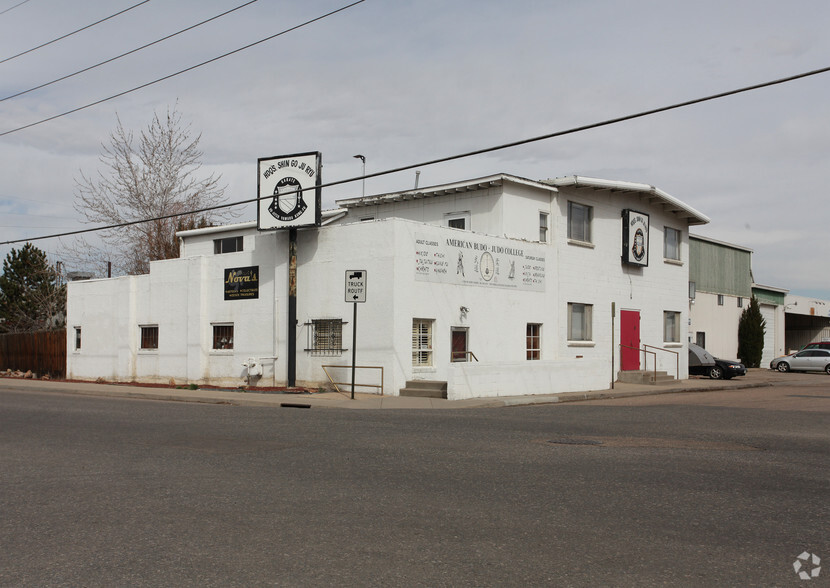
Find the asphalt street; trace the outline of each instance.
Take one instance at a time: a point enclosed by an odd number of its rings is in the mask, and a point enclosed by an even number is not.
[[[830,390],[817,378],[795,386],[534,406],[441,410],[309,410],[104,398],[35,392],[0,391],[0,585],[5,586],[624,586],[804,586],[792,566],[803,552],[830,559],[830,419]],[[830,572],[818,573],[809,586],[830,585]]]

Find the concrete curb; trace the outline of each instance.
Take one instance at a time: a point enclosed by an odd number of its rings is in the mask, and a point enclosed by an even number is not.
[[[93,382],[67,382],[0,378],[0,391],[27,391],[47,393],[67,393],[88,396],[100,396],[173,402],[189,402],[207,404],[223,404],[237,406],[291,408],[304,407],[355,409],[395,409],[399,410],[487,408],[544,405],[641,396],[745,389],[772,386],[778,373],[757,369],[755,374],[748,375],[745,380],[729,381],[694,379],[660,385],[617,384],[613,389],[543,395],[507,396],[453,400],[357,394],[354,401],[347,395],[332,392],[308,394],[259,393],[252,391],[231,391],[204,389],[198,390],[157,388],[124,384],[101,384]],[[791,381],[791,376],[781,379]]]

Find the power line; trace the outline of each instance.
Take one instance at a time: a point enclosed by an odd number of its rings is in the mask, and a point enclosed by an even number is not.
[[[7,58],[0,60],[0,64],[4,63],[11,60],[39,49],[61,40],[113,18],[150,1],[151,0],[142,0],[142,1],[134,5],[114,14],[57,38],[27,50]]]
[[[31,0],[23,0],[17,4],[10,7],[2,11],[0,11],[0,15],[4,14],[26,3],[30,1]]]
[[[367,179],[448,162],[497,151],[616,124],[672,110],[793,81],[829,72],[830,66],[774,80],[744,87],[640,112],[538,136],[426,161],[337,181],[320,184],[318,188],[330,187]],[[133,221],[31,238],[0,242],[0,245],[62,237],[120,228],[160,220],[166,220],[182,216],[196,214],[249,204],[258,201],[259,197],[189,211]]]
[[[357,0],[357,1],[325,14],[307,21],[255,42],[218,56],[179,71],[113,95],[38,121],[0,133],[0,137],[45,123],[114,99],[169,79],[232,55],[314,23],[350,8],[366,0]]]
[[[112,62],[137,52],[208,23],[249,5],[259,0],[251,0],[243,4],[227,11],[161,38],[157,40],[98,63],[64,76],[28,89],[5,97],[0,99],[0,102],[8,100],[45,87],[86,72],[98,67]]]

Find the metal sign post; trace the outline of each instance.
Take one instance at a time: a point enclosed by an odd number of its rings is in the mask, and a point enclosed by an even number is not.
[[[352,350],[351,383],[351,399],[355,399],[354,398],[356,363],[356,344],[357,322],[357,307],[358,303],[365,303],[366,299],[366,288],[367,272],[364,270],[347,270],[345,274],[345,301],[353,303],[353,327]]]

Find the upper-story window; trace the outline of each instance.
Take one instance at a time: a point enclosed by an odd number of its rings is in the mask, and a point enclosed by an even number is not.
[[[540,242],[544,243],[548,242],[549,216],[548,212],[539,212],[539,238]]]
[[[665,227],[664,236],[664,258],[672,260],[680,261],[680,244],[681,234],[679,230],[669,227]]]
[[[214,239],[214,253],[217,254],[227,253],[243,251],[243,236],[238,236],[236,237],[232,237],[221,239]]]
[[[592,207],[573,202],[568,202],[568,239],[590,243],[591,238]]]
[[[470,230],[470,215],[469,210],[465,212],[452,213],[444,215],[448,227],[465,230]]]

